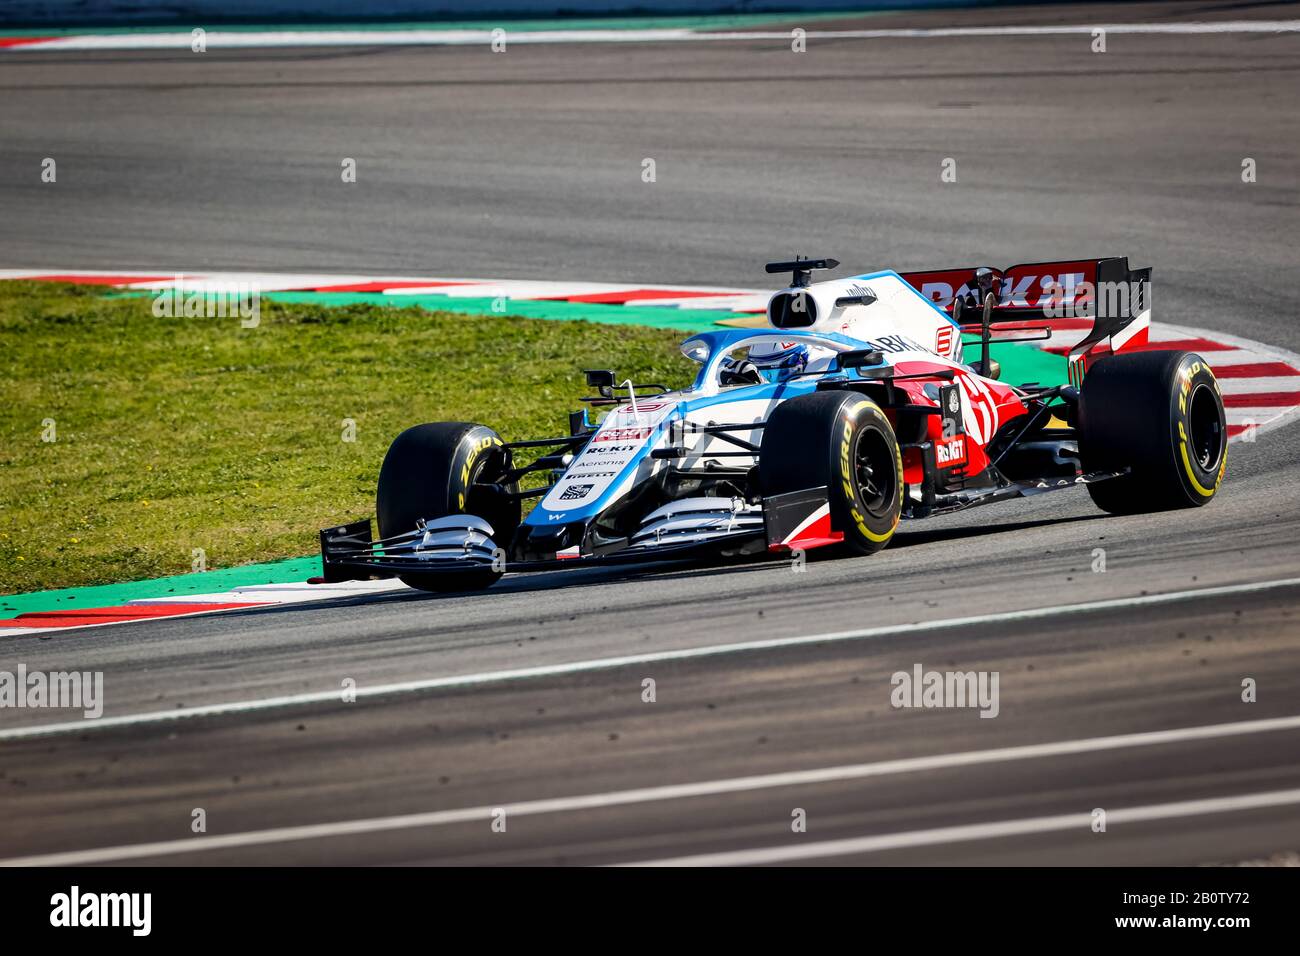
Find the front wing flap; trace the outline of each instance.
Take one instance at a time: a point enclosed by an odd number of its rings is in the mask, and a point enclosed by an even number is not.
[[[746,528],[724,537],[715,537],[705,541],[689,540],[679,543],[664,543],[652,547],[634,546],[600,554],[567,556],[541,560],[507,561],[504,552],[489,539],[484,542],[474,540],[443,543],[435,556],[421,547],[424,532],[418,531],[378,541],[372,540],[371,523],[368,519],[322,530],[320,534],[324,581],[333,582],[410,574],[454,574],[490,566],[502,571],[525,572],[580,566],[639,563],[716,556],[724,552],[732,552],[763,539],[762,529]]]

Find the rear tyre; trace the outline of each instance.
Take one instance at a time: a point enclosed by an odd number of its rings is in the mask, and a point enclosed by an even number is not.
[[[443,422],[412,426],[400,434],[390,445],[379,474],[376,508],[380,536],[384,538],[416,529],[417,520],[469,513],[485,519],[493,527],[496,544],[507,547],[521,520],[520,502],[484,485],[498,481],[511,466],[511,454],[494,430],[473,423]],[[480,568],[464,571],[400,575],[401,580],[413,588],[438,592],[483,589],[500,578],[501,571]],[[518,490],[513,483],[504,490]]]
[[[1217,493],[1226,469],[1227,427],[1219,385],[1207,363],[1197,354],[1178,351],[1153,351],[1104,357],[1086,372],[1078,409],[1080,459],[1085,472],[1130,468],[1129,474],[1086,486],[1095,504],[1110,513],[1127,514],[1206,505]]]
[[[768,496],[825,485],[830,503],[832,527],[844,533],[844,549],[855,554],[870,554],[883,549],[894,535],[901,513],[903,491],[901,453],[892,428],[880,406],[856,392],[826,391],[791,399],[777,406],[765,426],[759,458],[759,481],[763,494]]]

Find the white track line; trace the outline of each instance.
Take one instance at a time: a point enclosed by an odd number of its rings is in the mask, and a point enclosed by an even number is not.
[[[475,686],[485,684],[570,675],[636,665],[703,658],[739,653],[891,636],[989,624],[1001,624],[1060,616],[1172,603],[1187,600],[1257,593],[1300,585],[1300,577],[1279,580],[1214,587],[1096,601],[835,632],[719,644],[471,674],[422,679],[357,688],[351,692],[357,699]],[[84,733],[94,730],[174,721],[180,719],[235,714],[322,703],[334,703],[342,701],[340,689],[158,711],[21,727],[0,730],[0,740],[22,739],[64,733]]]
[[[668,867],[753,865],[878,852],[888,850],[982,840],[1077,829],[1080,833],[1089,833],[1092,821],[1091,812],[1078,813],[931,829],[792,845],[687,856],[619,865]],[[1109,810],[1106,817],[1109,826],[1245,811],[1300,803],[1300,788],[1228,797],[1184,801]]]
[[[1285,717],[1044,743],[733,778],[521,802],[494,807],[485,806],[236,833],[14,858],[0,861],[0,866],[80,865],[379,832],[491,820],[496,809],[504,809],[508,817],[580,811],[651,802],[727,794],[793,786],[803,786],[1011,761],[1083,754],[1270,732],[1300,729],[1300,715]],[[1072,821],[1081,816],[1090,821],[1089,814],[1069,815]],[[1118,821],[1121,810],[1107,816]]]
[[[1041,25],[820,31],[806,30],[808,40],[903,39],[1092,35],[1097,29],[1112,34],[1214,35],[1221,34],[1280,34],[1300,31],[1300,20],[1164,23],[1100,23],[1065,25]],[[492,30],[312,30],[232,32],[215,29],[206,32],[206,46],[209,51],[242,48],[313,46],[474,46],[490,44],[494,39]],[[659,42],[789,42],[791,31],[707,32],[684,28],[665,29],[505,31],[508,44],[648,43]],[[87,50],[190,49],[193,39],[189,31],[171,33],[93,34],[63,37],[4,48],[3,53]],[[790,23],[798,25],[798,15],[791,13]]]
[[[1231,378],[1218,378],[1223,395],[1242,395],[1275,392],[1295,392],[1300,389],[1300,376],[1272,377],[1258,377],[1237,379]],[[1211,362],[1211,366],[1217,373],[1221,367],[1217,364]]]

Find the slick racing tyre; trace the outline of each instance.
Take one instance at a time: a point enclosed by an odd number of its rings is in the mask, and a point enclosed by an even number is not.
[[[444,422],[412,426],[400,434],[388,449],[378,478],[376,512],[381,539],[416,529],[418,519],[431,519],[454,514],[472,514],[486,520],[494,529],[494,542],[506,548],[521,521],[520,503],[485,485],[497,482],[511,465],[511,455],[496,432],[484,426],[470,423]],[[409,586],[428,591],[453,591],[479,589],[489,586],[502,576],[499,570],[478,568],[472,570],[400,575],[401,580]],[[512,484],[506,490],[517,490]]]
[[[1216,495],[1225,473],[1228,435],[1219,385],[1207,363],[1197,354],[1178,351],[1153,351],[1106,356],[1087,371],[1082,386],[1078,414],[1080,459],[1085,472],[1130,468],[1129,474],[1087,485],[1091,498],[1103,510],[1114,513],[1133,513],[1202,506]]]
[[[765,497],[826,485],[833,528],[844,533],[844,549],[855,554],[871,554],[884,548],[892,538],[900,518],[903,494],[901,453],[892,428],[883,411],[874,402],[855,392],[825,391],[788,400],[775,408],[765,426],[759,458],[759,482]]]

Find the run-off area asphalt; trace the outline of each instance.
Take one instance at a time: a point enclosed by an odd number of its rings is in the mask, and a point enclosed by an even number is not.
[[[0,252],[7,267],[306,269],[754,285],[763,261],[799,252],[900,269],[1116,254],[1156,268],[1156,318],[1300,349],[1293,290],[1300,131],[1294,113],[1300,38],[1262,36],[1113,38],[1104,56],[1069,38],[836,42],[797,57],[756,45],[518,48],[499,58],[480,50],[292,51],[194,58],[127,54],[59,56],[0,64],[0,114],[10,145],[0,159]],[[5,819],[0,858],[189,838],[193,809],[206,809],[209,836],[393,816],[1083,738],[1300,714],[1296,590],[1282,590],[1084,615],[723,656],[424,694],[0,742],[0,799]],[[1300,576],[1300,438],[1291,425],[1233,446],[1221,497],[1199,512],[1110,519],[1077,490],[909,526],[876,558],[812,563],[799,575],[784,563],[515,577],[482,596],[395,595],[341,606],[300,607],[6,641],[0,668],[103,670],[109,716],[406,680]],[[168,856],[160,862],[629,862],[1282,791],[1300,787],[1300,733],[1285,731],[508,818],[504,834],[483,820]],[[1300,813],[1287,806],[944,844],[815,859],[820,862],[1190,863],[1243,860],[1300,847]],[[891,709],[889,675],[919,663],[929,670],[999,670],[1001,712]],[[39,159],[61,156],[57,192],[38,183]],[[361,153],[355,190],[338,183],[339,159]],[[7,728],[69,716],[9,711]],[[939,161],[958,158],[959,183],[940,187]],[[1242,157],[1258,159],[1259,182],[1241,183]],[[645,156],[658,158],[658,183],[640,183]],[[790,832],[793,809],[807,810],[807,833]],[[1240,701],[1246,677],[1257,681],[1258,703]],[[643,679],[656,680],[656,703],[642,702]]]
[[[1188,728],[1292,716],[1300,685],[1292,664],[1297,586],[1235,598],[1189,599],[1151,609],[1136,622],[1128,609],[1080,615],[1073,621],[1017,622],[651,664],[457,690],[7,742],[6,773],[10,808],[26,825],[5,835],[6,857],[171,840],[176,844],[154,855],[119,854],[101,862],[268,863],[580,863],[639,862],[724,852],[783,849],[801,859],[890,863],[1183,864],[1262,857],[1300,839],[1300,722],[1200,740],[1195,734],[1156,743],[1018,757],[1009,748],[1102,738],[1144,729]],[[895,709],[890,675],[915,661],[928,668],[998,672],[1000,713],[988,720],[973,709]],[[737,786],[734,779],[995,749],[987,758],[872,774],[827,772],[827,779]],[[1294,790],[1280,805],[1120,823],[1129,809]],[[1078,822],[1031,835],[945,834],[949,827],[1018,823],[1067,814]],[[844,855],[826,846],[865,835],[899,838],[899,847]],[[646,793],[621,801],[623,791],[709,782],[704,796]],[[330,824],[309,836],[258,835],[257,830]],[[394,817],[463,808],[466,818],[405,821]],[[205,809],[210,839],[188,833],[194,807]],[[1241,702],[1243,674],[1262,690],[1258,704]],[[1102,833],[1090,825],[1098,808],[1115,817]],[[203,846],[242,833],[237,847]],[[492,826],[494,809],[504,809],[504,832]],[[798,810],[807,822],[805,833],[791,829]],[[645,679],[654,680],[654,702],[644,700]],[[526,805],[555,797],[555,808]]]

